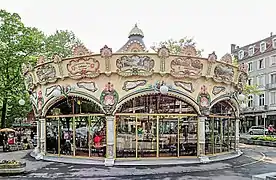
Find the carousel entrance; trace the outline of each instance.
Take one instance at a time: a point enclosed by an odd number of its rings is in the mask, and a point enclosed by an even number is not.
[[[197,114],[193,107],[185,102],[174,97],[159,95],[149,95],[147,96],[139,97],[125,103],[116,115],[116,158],[125,158],[170,157],[193,156],[197,156]]]

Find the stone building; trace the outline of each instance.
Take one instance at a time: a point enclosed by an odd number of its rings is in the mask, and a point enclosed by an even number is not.
[[[271,34],[269,37],[247,45],[240,47],[234,44],[231,45],[231,53],[237,57],[239,64],[244,63],[248,65],[248,72],[249,76],[248,81],[248,85],[257,85],[260,93],[256,95],[252,94],[248,96],[248,103],[246,108],[243,113],[245,117],[247,129],[252,126],[264,125],[264,117],[266,120],[266,126],[270,124],[276,125],[276,61],[276,35]]]

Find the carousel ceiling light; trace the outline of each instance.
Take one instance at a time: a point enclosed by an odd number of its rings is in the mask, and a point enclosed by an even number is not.
[[[244,94],[240,94],[239,93],[238,98],[240,101],[244,101],[245,99],[245,95]]]
[[[19,105],[23,106],[24,104],[25,106],[25,100],[21,99],[18,101]]]
[[[159,90],[160,90],[160,93],[163,94],[167,94],[169,89],[166,85],[162,85]]]
[[[55,91],[52,92],[52,94],[54,97],[58,97],[61,96],[61,91],[57,88],[53,90]]]

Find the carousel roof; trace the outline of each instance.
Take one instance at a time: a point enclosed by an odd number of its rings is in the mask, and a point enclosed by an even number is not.
[[[139,52],[147,50],[145,44],[143,40],[144,35],[143,31],[139,28],[138,27],[136,23],[135,25],[130,32],[128,37],[129,39],[125,44],[125,45],[120,48],[117,52]]]

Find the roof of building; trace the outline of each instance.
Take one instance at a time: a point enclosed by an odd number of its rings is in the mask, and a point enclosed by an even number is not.
[[[233,44],[232,46],[236,46],[233,50],[231,47],[231,52],[232,54],[236,54],[242,50],[243,52],[244,50],[244,55],[242,59],[238,59],[241,60],[243,60],[249,58],[253,58],[251,57],[257,56],[263,53],[269,52],[276,49],[273,46],[273,39],[275,39],[276,37],[276,35],[272,35],[272,33],[269,37],[265,38],[253,43],[240,47],[237,46]],[[264,41],[266,44],[266,48],[264,52],[261,52],[260,50],[260,46]],[[252,48],[250,47],[254,48],[254,52],[253,55],[249,56],[249,48]]]
[[[139,52],[147,50],[145,44],[143,40],[144,36],[143,31],[139,28],[138,27],[136,23],[135,25],[130,32],[128,36],[129,39],[128,40],[117,52]]]

